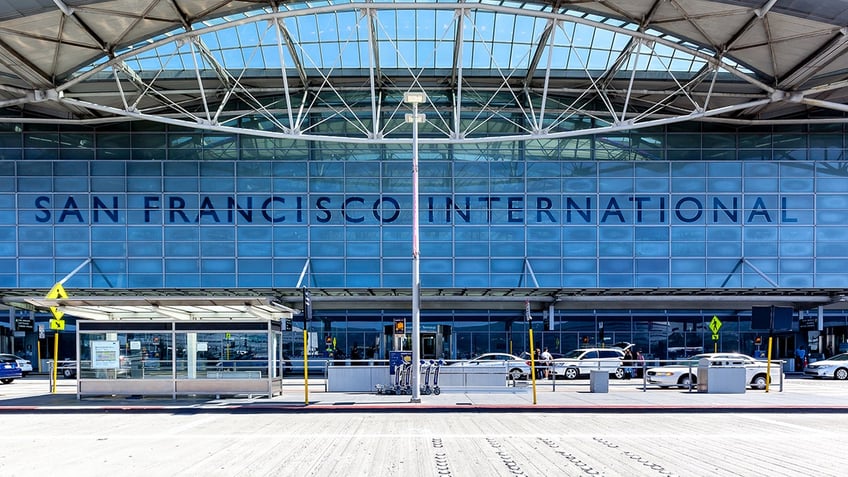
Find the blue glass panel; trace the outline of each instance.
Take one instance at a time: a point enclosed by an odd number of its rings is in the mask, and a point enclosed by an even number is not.
[[[777,176],[767,176],[763,177],[755,176],[747,176],[744,180],[744,190],[749,193],[756,192],[772,192],[778,189],[779,182]]]
[[[781,240],[788,241],[807,241],[812,242],[815,238],[815,229],[812,227],[800,227],[782,226],[779,230]]]
[[[739,227],[721,226],[715,226],[707,229],[707,239],[709,242],[728,241],[740,241],[742,237],[741,229]]]
[[[671,190],[676,193],[695,192],[702,192],[707,190],[707,181],[705,177],[677,176],[671,180]]]
[[[815,256],[814,244],[811,242],[784,242],[780,244],[780,255],[783,257],[811,257]]]
[[[250,259],[238,258],[237,264],[239,275],[244,273],[251,274],[255,274],[270,273],[271,269],[271,264],[268,260],[262,259]],[[257,256],[266,256],[262,254],[257,254]]]
[[[622,178],[616,177],[607,177],[603,175],[606,171],[600,171],[603,180],[599,181],[598,188],[599,192],[606,192],[622,194],[622,193],[633,192],[634,188],[634,181],[632,177],[626,177]]]
[[[744,229],[744,239],[749,242],[776,242],[778,238],[779,227],[759,226],[751,226]]]
[[[489,257],[489,247],[488,243],[464,242],[456,242],[454,245],[456,257]]]
[[[199,256],[200,252],[200,246],[199,242],[188,242],[166,241],[165,246],[165,252],[166,256],[171,256],[194,257]]]
[[[382,245],[382,252],[381,256],[386,257],[411,257],[412,250],[411,241],[409,242],[404,241],[400,242],[385,241]]]
[[[703,274],[706,268],[706,263],[704,259],[672,259],[670,265],[670,270],[672,274]]]
[[[820,242],[816,244],[816,256],[823,257],[821,256],[834,257],[843,257],[848,256],[848,241],[841,242]]]
[[[813,270],[814,260],[812,259],[805,260],[801,259],[781,259],[778,264],[780,273],[801,274],[805,274]]]
[[[626,226],[621,227],[601,227],[599,230],[599,239],[602,244],[612,242],[632,242],[634,239],[634,228]]]
[[[527,255],[531,257],[549,257],[556,258],[560,256],[560,250],[561,244],[557,242],[533,241],[527,243]],[[548,263],[548,261],[543,261],[544,263]]]
[[[506,257],[525,256],[524,249],[524,244],[522,240],[521,242],[502,242],[492,246],[492,248],[490,252],[493,257]]]
[[[163,180],[163,192],[173,192],[177,193],[196,192],[199,190],[199,179],[195,177],[165,177]]]
[[[231,274],[236,272],[236,261],[233,259],[211,259],[203,258],[201,261],[201,271],[204,275],[208,274],[223,273]]]
[[[382,279],[382,284],[381,286],[390,288],[395,287],[410,287],[411,281],[409,275],[391,274],[383,274]]]
[[[345,270],[348,276],[365,275],[372,277],[379,276],[381,269],[381,264],[379,259],[350,259],[345,261],[346,266]]]
[[[741,243],[725,242],[712,242],[707,244],[707,255],[711,257],[743,257]]]
[[[524,263],[523,259],[494,259],[490,261],[489,269],[491,273],[507,273],[515,275],[513,276],[521,275],[524,270]]]
[[[681,288],[701,288],[706,286],[706,283],[704,275],[698,274],[699,275],[683,274],[671,275],[669,286]]]
[[[635,245],[635,252],[636,256],[643,257],[651,256],[652,257],[669,257],[669,242],[637,242]]]
[[[94,193],[101,192],[126,192],[126,182],[125,178],[121,176],[122,177],[94,177],[90,178],[90,192]]]
[[[422,274],[422,286],[431,287],[476,287],[485,286],[485,277],[478,275],[471,275],[472,279],[466,284],[461,284],[461,280],[458,276],[454,281],[454,277],[450,274]],[[482,284],[476,282],[478,278]]]
[[[669,282],[669,276],[661,274],[640,274],[636,276],[636,287],[643,288],[654,288],[667,287]]]
[[[22,226],[18,228],[18,238],[20,242],[45,241],[52,241],[54,237],[54,233],[55,229],[51,227],[37,226]],[[14,239],[14,229],[7,229],[11,239]]]
[[[610,259],[602,258],[598,260],[598,269],[600,273],[608,274],[613,273],[630,273],[634,272],[634,262],[630,259]]]
[[[628,288],[636,286],[634,276],[630,274],[599,274],[598,278],[599,286],[604,287],[616,287],[620,288],[623,287]]]
[[[48,177],[19,177],[17,183],[17,189],[21,192],[38,192],[52,189],[52,179]]]
[[[53,256],[53,242],[20,242],[18,245],[19,250],[18,254],[23,257],[42,257]]]
[[[597,244],[594,242],[576,242],[570,242],[563,246],[563,257],[593,257],[597,256]]]
[[[576,273],[578,274],[593,273],[597,272],[597,261],[594,259],[568,259],[563,261],[563,273]]]
[[[284,242],[275,240],[273,243],[273,254],[277,257],[304,257],[308,256],[308,242],[304,241],[288,241]]]
[[[744,244],[745,257],[774,257],[778,255],[778,244],[775,242],[758,242],[748,242]]]
[[[235,242],[201,241],[201,256],[206,257],[231,257],[235,256]]]
[[[453,272],[453,267],[451,259],[442,259],[438,260],[434,259],[427,260],[421,260],[421,273],[445,273],[449,274]],[[482,271],[486,271],[486,268],[483,268]]]
[[[452,257],[451,242],[437,241],[430,242],[428,241],[422,241],[420,245],[420,252],[422,257],[432,258],[435,257]]]
[[[212,176],[210,177],[201,177],[198,182],[198,191],[207,193],[214,192],[226,192],[233,193],[236,189],[236,182],[234,177],[218,177]]]
[[[816,188],[819,193],[845,193],[845,178],[820,178],[816,180]]]
[[[181,288],[198,287],[200,283],[200,274],[187,274],[173,273],[165,275],[165,286],[168,287]]]
[[[163,275],[159,274],[147,274],[133,273],[129,275],[128,285],[133,288],[159,288],[164,286]]]
[[[165,274],[176,273],[195,273],[198,271],[199,267],[198,261],[193,259],[165,259]]]
[[[346,250],[346,256],[353,257],[376,257],[380,255],[380,246],[378,241],[358,241],[355,242],[351,241],[346,243],[345,252]],[[379,269],[375,270],[378,274]]]
[[[400,259],[383,259],[383,273],[394,273],[407,274],[411,273],[412,264],[411,259],[402,260]]]
[[[55,244],[54,251],[54,255],[57,257],[81,257],[86,258],[90,256],[90,254],[88,242],[59,242]]]
[[[841,241],[845,240],[845,236],[844,227],[834,226],[822,226],[816,228],[816,242],[826,242]]]
[[[567,177],[563,179],[563,184],[562,188],[563,192],[572,193],[592,193],[597,192],[598,188],[597,180],[595,182],[594,177],[588,178],[580,177],[582,178],[571,178]]]
[[[124,241],[118,242],[94,242],[92,246],[97,252],[97,258],[104,257],[124,257],[127,253],[126,245]]]
[[[312,256],[325,257],[340,257],[344,256],[344,243],[338,242],[319,242],[313,241],[311,244],[311,248]]]
[[[128,260],[128,271],[131,275],[140,274],[151,273],[162,274],[162,263],[160,260],[140,259],[131,259]]]
[[[564,276],[564,286],[574,288],[588,288],[597,287],[599,282],[597,276],[593,274],[583,275],[575,274],[575,275]]]

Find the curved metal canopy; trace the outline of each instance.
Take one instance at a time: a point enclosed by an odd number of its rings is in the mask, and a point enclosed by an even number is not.
[[[428,117],[420,135],[423,143],[480,142],[558,138],[692,120],[719,121],[741,124],[793,122],[843,122],[848,88],[848,58],[846,54],[848,1],[622,0],[535,2],[369,2],[359,0],[310,2],[173,0],[19,0],[0,2],[0,120],[10,122],[102,124],[110,122],[143,119],[206,130],[276,138],[371,143],[409,142],[409,126],[404,124],[403,92],[424,90],[429,98],[419,109]]]

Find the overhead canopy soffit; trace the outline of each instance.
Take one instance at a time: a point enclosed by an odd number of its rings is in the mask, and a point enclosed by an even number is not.
[[[753,306],[789,306],[799,310],[811,310],[820,306],[829,309],[848,309],[847,289],[543,289],[523,288],[505,289],[481,288],[477,289],[421,289],[421,306],[423,310],[454,312],[469,311],[513,311],[521,317],[528,302],[533,313],[539,313],[552,307],[560,311],[611,310],[675,310],[682,311],[713,310],[750,311]],[[240,320],[280,320],[298,316],[302,309],[302,289],[290,289],[244,290],[185,291],[177,290],[68,290],[69,298],[47,299],[37,290],[3,290],[3,303],[9,306],[45,311],[52,305],[72,317],[100,320],[204,320],[217,319]],[[411,303],[411,291],[407,289],[334,289],[310,288],[315,311],[380,311],[409,310]]]
[[[36,309],[45,310],[55,306],[60,311],[72,317],[95,320],[196,320],[268,320],[277,321],[291,317],[295,311],[276,300],[265,297],[237,296],[116,296],[77,296],[61,299],[48,299],[37,296],[6,297],[3,302],[15,306],[28,305]]]
[[[361,1],[281,2],[237,1],[211,3],[203,0],[116,0],[98,1],[24,0],[0,3],[0,106],[13,122],[76,122],[87,124],[143,119],[208,130],[280,138],[353,142],[409,142],[402,92],[425,89],[431,99],[420,108],[428,116],[421,142],[523,140],[625,130],[688,120],[723,121],[743,125],[758,121],[842,121],[848,81],[846,28],[848,1],[622,0],[541,2],[365,2]]]

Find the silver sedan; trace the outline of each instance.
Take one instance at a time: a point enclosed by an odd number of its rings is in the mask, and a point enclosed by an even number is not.
[[[804,368],[804,375],[816,378],[832,378],[838,380],[844,380],[848,379],[848,353],[843,353],[821,361],[817,361]]]

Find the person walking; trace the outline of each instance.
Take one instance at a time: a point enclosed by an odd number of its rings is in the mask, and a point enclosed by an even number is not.
[[[548,379],[552,376],[551,369],[553,357],[546,346],[541,354],[541,360],[543,364],[544,368],[544,378]]]
[[[631,379],[634,371],[635,362],[633,353],[629,347],[625,352],[623,357],[622,364],[624,368],[624,379],[627,380]]]

